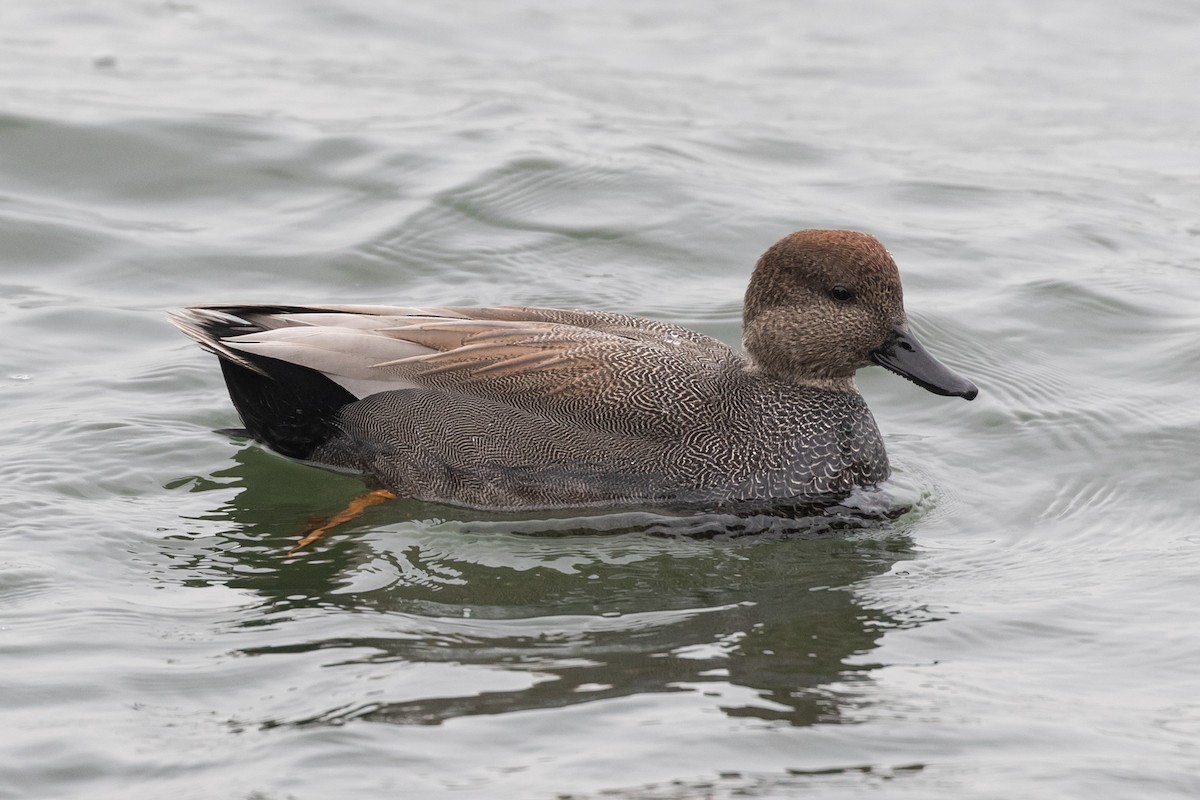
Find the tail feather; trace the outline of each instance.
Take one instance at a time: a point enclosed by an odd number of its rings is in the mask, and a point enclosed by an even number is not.
[[[258,324],[254,314],[239,315],[237,307],[191,308],[172,315],[172,322],[183,332],[218,357],[231,399],[250,435],[285,456],[307,460],[314,450],[338,432],[338,413],[342,407],[356,399],[351,393],[318,371],[277,359],[233,349],[223,344],[223,339],[263,330],[265,326]]]

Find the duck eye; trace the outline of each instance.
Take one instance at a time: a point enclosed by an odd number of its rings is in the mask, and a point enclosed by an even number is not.
[[[853,291],[841,285],[834,285],[828,292],[829,296],[835,300],[841,302],[847,302],[854,299],[854,295]]]

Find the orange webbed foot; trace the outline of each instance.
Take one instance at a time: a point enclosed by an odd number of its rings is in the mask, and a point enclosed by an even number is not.
[[[330,518],[317,520],[314,527],[310,527],[296,544],[288,550],[287,556],[291,556],[317,540],[334,528],[359,517],[368,508],[395,499],[397,495],[388,490],[381,489],[372,491],[355,498],[340,512]]]

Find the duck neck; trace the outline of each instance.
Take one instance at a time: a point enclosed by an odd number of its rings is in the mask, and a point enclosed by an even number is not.
[[[820,390],[853,394],[859,394],[853,375],[836,377],[814,376],[769,369],[746,353],[747,363],[744,369],[748,375],[761,380],[767,380],[794,386],[798,386]]]

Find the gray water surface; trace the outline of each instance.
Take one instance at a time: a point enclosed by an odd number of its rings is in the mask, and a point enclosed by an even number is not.
[[[1189,0],[1006,2],[480,3],[124,2],[6,0],[0,13],[0,500],[7,521],[0,558],[0,798],[861,798],[1192,798],[1200,795],[1200,538],[1195,509],[1200,465],[1200,7]],[[783,234],[803,227],[852,227],[878,235],[900,263],[912,322],[929,349],[981,387],[976,402],[936,397],[878,368],[859,373],[896,470],[891,489],[908,512],[864,527],[613,512],[519,518],[402,501],[377,506],[294,557],[286,554],[313,519],[334,514],[363,490],[362,482],[290,462],[215,431],[237,425],[214,359],[169,328],[164,313],[187,304],[228,301],[548,305],[613,309],[682,323],[737,344],[743,286],[759,253]]]

